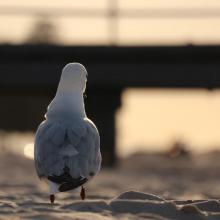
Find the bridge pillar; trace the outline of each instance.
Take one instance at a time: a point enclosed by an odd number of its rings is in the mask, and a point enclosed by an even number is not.
[[[86,109],[88,117],[95,122],[99,130],[101,141],[101,150],[103,158],[103,166],[111,166],[115,165],[117,161],[115,141],[117,135],[116,132],[116,125],[115,116],[118,109],[121,105],[121,95],[122,89],[111,88],[107,89],[103,88],[97,88],[91,87],[93,88],[88,88],[87,93],[87,97],[85,100]]]

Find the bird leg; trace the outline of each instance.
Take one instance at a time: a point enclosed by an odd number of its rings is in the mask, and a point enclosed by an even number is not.
[[[82,200],[84,200],[86,196],[85,189],[82,185],[80,195]]]
[[[50,195],[50,200],[51,204],[53,204],[55,200],[55,195],[53,194]]]

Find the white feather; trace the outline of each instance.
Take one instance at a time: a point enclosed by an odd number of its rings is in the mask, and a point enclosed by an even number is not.
[[[48,110],[46,114],[46,119],[38,128],[35,139],[35,166],[39,177],[48,177],[48,175],[61,175],[65,166],[69,167],[72,178],[85,177],[89,179],[99,171],[101,163],[100,142],[99,132],[93,122],[87,118],[84,105],[83,93],[86,87],[87,75],[86,69],[81,64],[75,63],[71,63],[64,67],[56,95],[48,107]],[[59,185],[49,181],[50,193],[53,194],[58,192]]]
[[[59,192],[59,188],[60,184],[57,184],[51,181],[48,181],[49,185],[49,193],[51,194],[55,194]]]

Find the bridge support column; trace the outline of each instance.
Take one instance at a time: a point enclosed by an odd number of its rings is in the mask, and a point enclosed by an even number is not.
[[[88,97],[85,100],[86,108],[88,117],[89,117],[94,121],[97,126],[99,130],[101,141],[101,150],[103,158],[103,166],[111,166],[115,165],[117,161],[116,150],[116,126],[115,115],[118,109],[121,105],[121,94],[122,90],[120,89],[111,88],[107,89],[103,88],[89,88],[87,94]]]

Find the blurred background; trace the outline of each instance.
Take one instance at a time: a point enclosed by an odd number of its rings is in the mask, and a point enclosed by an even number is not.
[[[28,200],[30,196],[35,201],[47,200],[47,190],[37,179],[34,169],[33,158],[34,133],[44,117],[48,105],[55,94],[63,66],[69,62],[81,62],[87,69],[89,74],[86,103],[87,114],[96,124],[99,129],[101,137],[101,149],[103,156],[103,166],[107,166],[90,186],[89,198],[111,198],[126,190],[140,190],[146,192],[159,194],[167,198],[220,198],[219,185],[220,129],[220,0],[194,0],[190,1],[180,0],[176,1],[172,0],[79,0],[40,0],[36,1],[24,0],[0,0],[0,162],[0,198]]]
[[[86,102],[87,113],[96,123],[100,131],[104,164],[112,166],[120,159],[137,152],[172,152],[183,148],[184,152],[202,153],[220,149],[220,73],[220,45],[220,2],[216,0],[205,1],[201,0],[186,1],[162,0],[93,0],[69,1],[49,0],[45,1],[11,0],[6,1],[0,0],[0,98],[1,102],[0,115],[0,146],[2,151],[18,153],[32,158],[34,134],[46,111],[46,107],[55,94],[62,68],[67,62],[80,62],[85,65],[89,73],[89,79]]]

